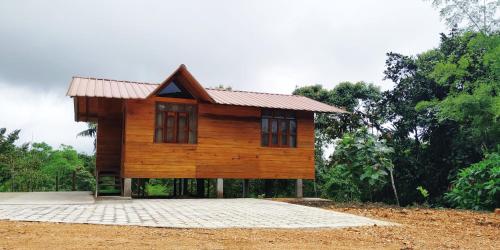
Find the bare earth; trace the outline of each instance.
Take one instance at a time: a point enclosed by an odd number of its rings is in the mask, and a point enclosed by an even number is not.
[[[362,205],[358,204],[339,204],[320,202],[308,202],[304,205],[316,206],[398,223],[402,226],[380,227],[363,227],[340,229],[296,230],[240,229],[181,229],[151,228],[131,226],[116,226],[73,224],[0,221],[0,249],[25,248],[101,248],[110,249],[155,248],[159,249],[172,248],[186,248],[221,249],[225,248],[284,249],[314,249],[323,248],[350,249],[354,248],[369,249],[377,248],[394,249],[497,249],[500,239],[500,216],[493,213],[483,213],[467,211],[414,208],[397,208],[375,204]],[[285,200],[294,203],[304,204],[305,203],[292,200]]]

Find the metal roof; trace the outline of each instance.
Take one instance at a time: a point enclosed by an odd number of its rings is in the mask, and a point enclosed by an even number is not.
[[[347,113],[346,111],[336,107],[328,105],[303,96],[265,93],[242,91],[237,91],[213,89],[207,88],[206,91],[215,104],[246,106],[269,108],[274,108],[296,110],[302,110],[316,112],[341,113]],[[159,84],[138,82],[113,80],[109,79],[82,77],[73,77],[67,95],[71,97],[99,97],[125,99],[145,99],[158,88]]]
[[[237,91],[213,89],[207,89],[207,91],[214,101],[218,104],[220,104],[260,107],[267,108],[274,108],[296,110],[301,110],[317,112],[347,113],[343,110],[317,101],[303,96],[295,95],[276,94],[242,91]]]
[[[158,84],[147,83],[139,82],[123,81],[99,78],[79,77],[73,77],[66,96],[75,97],[79,96],[82,97],[100,97],[124,99],[144,99],[157,88]]]

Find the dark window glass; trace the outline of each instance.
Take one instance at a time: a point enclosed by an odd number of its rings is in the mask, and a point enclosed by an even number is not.
[[[186,111],[181,113],[178,113],[178,142],[183,143],[187,143],[189,134],[188,133],[188,119]]]
[[[274,113],[274,117],[276,118],[281,118],[279,119],[284,118],[285,118],[285,111],[281,110],[275,110]]]
[[[296,147],[296,136],[290,136],[290,147]]]
[[[287,121],[285,120],[280,120],[279,126],[280,132],[280,143],[283,147],[284,146],[288,145],[288,128]]]
[[[166,142],[176,142],[175,137],[175,123],[176,117],[174,112],[168,112],[164,126],[165,134],[166,132],[166,138],[163,140]]]
[[[274,119],[272,119],[271,122],[271,133],[272,135],[271,144],[276,145],[278,144],[278,120]]]
[[[267,118],[262,118],[261,123],[261,145],[264,146],[268,146],[269,144],[269,119]]]
[[[264,110],[262,110],[262,116],[265,117],[272,117],[272,110],[266,109]]]
[[[168,84],[162,89],[158,92],[158,96],[163,97],[183,98],[186,98],[193,99],[193,96],[184,88],[179,84],[174,81],[173,81]]]
[[[292,147],[296,147],[296,143],[297,127],[296,120],[291,120],[289,121],[290,129],[290,133],[289,137],[290,139],[290,146]]]

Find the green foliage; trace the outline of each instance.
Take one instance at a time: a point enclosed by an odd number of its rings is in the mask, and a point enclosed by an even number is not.
[[[421,186],[419,186],[416,188],[424,199],[427,199],[429,196],[429,194],[428,190]]]
[[[444,194],[461,169],[480,161],[484,153],[494,150],[500,142],[500,96],[500,34],[493,32],[489,33],[460,32],[454,30],[447,35],[442,34],[439,47],[424,52],[415,56],[408,56],[392,52],[387,54],[385,78],[395,83],[394,88],[381,93],[368,85],[343,83],[330,90],[325,89],[318,85],[299,88],[293,93],[304,95],[317,100],[346,108],[352,114],[340,115],[316,115],[316,152],[317,184],[323,195],[337,199],[357,199],[366,200],[368,195],[379,201],[391,201],[390,188],[387,182],[391,172],[386,171],[379,174],[361,166],[369,165],[366,155],[356,152],[353,146],[346,154],[336,150],[332,159],[340,158],[338,154],[344,154],[342,161],[335,164],[336,168],[330,168],[325,159],[325,146],[330,144],[337,138],[342,138],[338,146],[353,145],[353,139],[344,135],[353,133],[358,129],[365,126],[378,135],[379,139],[385,139],[387,146],[395,151],[386,158],[398,168],[394,175],[394,183],[401,194],[403,205],[419,202],[428,202],[432,205],[442,205]],[[365,184],[358,197],[353,186],[360,187],[361,176]],[[425,187],[427,197],[423,197],[423,189],[416,189],[419,186]],[[360,179],[347,178],[351,172]]]
[[[147,183],[146,186],[146,192],[148,196],[168,196],[167,189],[163,184],[153,184]]]
[[[457,177],[453,182],[453,187],[450,192],[446,193],[445,198],[449,201],[452,206],[460,208],[479,210],[491,210],[500,206],[500,154],[496,153],[486,155],[485,159],[460,171]]]
[[[17,147],[15,143],[18,139],[19,129],[7,135],[6,129],[2,128],[0,130],[0,191],[47,191],[72,190],[74,185],[77,190],[93,190],[95,187],[95,180],[93,174],[95,167],[95,157],[79,154],[72,147],[63,145],[58,149],[55,150],[46,143],[40,143],[24,144]],[[75,178],[75,183],[73,183],[73,175]]]
[[[97,142],[97,130],[98,128],[97,123],[92,122],[88,122],[87,124],[88,128],[78,133],[77,136],[82,137],[89,137],[94,139],[93,143],[94,145],[94,151],[96,150]]]
[[[372,200],[372,193],[381,190],[389,181],[388,175],[393,170],[394,166],[391,161],[390,156],[394,150],[385,144],[385,140],[379,140],[373,135],[367,132],[367,128],[361,128],[352,133],[347,133],[337,144],[331,160],[332,168],[328,173],[326,184],[323,189],[327,196],[335,199],[344,200],[350,199],[355,200],[361,199],[363,201],[368,200]]]
[[[323,196],[338,202],[346,202],[361,201],[362,193],[358,183],[353,181],[352,177],[348,169],[343,166],[337,166],[331,168],[324,173],[322,177],[325,181],[322,188],[322,196]]]

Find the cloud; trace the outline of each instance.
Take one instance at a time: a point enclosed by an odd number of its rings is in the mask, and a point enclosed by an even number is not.
[[[73,122],[72,103],[64,95],[72,75],[112,78],[110,79],[160,82],[183,62],[204,86],[229,85],[234,89],[283,93],[291,93],[295,87],[311,84],[321,84],[329,88],[342,81],[365,81],[374,83],[387,90],[393,84],[382,81],[386,53],[390,51],[414,54],[439,45],[439,32],[447,31],[439,19],[439,14],[426,2],[419,0],[394,0],[322,1],[318,0],[232,1],[227,0],[149,1],[110,0],[106,1],[21,0],[19,1],[0,1],[0,80],[3,84],[1,91],[0,121],[14,128],[24,128],[23,136],[28,140],[31,135],[58,143],[73,143],[83,150],[91,146],[74,140],[74,134],[85,126]],[[55,130],[49,126],[61,129],[64,135]],[[21,107],[26,113],[14,112]],[[9,94],[16,94],[5,98]]]
[[[20,138],[18,143],[31,142],[45,142],[54,147],[58,147],[62,144],[71,145],[81,152],[91,153],[93,150],[93,144],[92,139],[88,138],[76,137],[76,133],[85,129],[87,124],[74,122],[73,106],[72,101],[69,97],[62,96],[60,92],[47,91],[33,91],[33,89],[25,86],[13,86],[0,83],[0,88],[2,91],[2,96],[0,99],[0,128],[7,128],[9,133],[16,129],[21,129]]]

